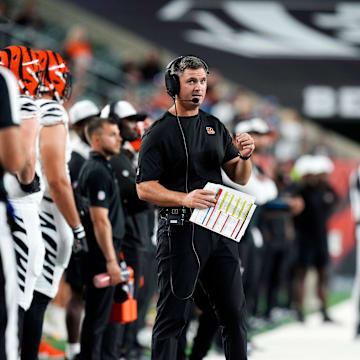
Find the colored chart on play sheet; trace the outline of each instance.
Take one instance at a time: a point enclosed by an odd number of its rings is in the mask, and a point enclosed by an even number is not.
[[[216,205],[217,206],[205,209],[195,209],[192,214],[190,221],[229,238],[235,241],[239,242],[245,231],[256,208],[255,201],[255,197],[252,196],[222,185],[211,183],[207,183],[204,189],[211,190],[215,193]]]

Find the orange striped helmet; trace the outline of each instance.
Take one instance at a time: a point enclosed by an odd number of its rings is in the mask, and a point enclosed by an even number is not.
[[[17,79],[21,93],[31,96],[37,96],[38,94],[40,82],[40,74],[39,61],[36,52],[29,48],[24,46],[9,46],[0,50],[0,65],[9,68],[13,72]]]
[[[38,50],[37,53],[39,60],[40,69],[41,75],[41,80],[40,93],[49,92],[57,101],[62,103],[70,98],[71,92],[71,77],[69,69],[64,59],[57,53],[51,50]]]

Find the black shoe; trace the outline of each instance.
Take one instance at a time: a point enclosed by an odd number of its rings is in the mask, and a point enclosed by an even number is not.
[[[335,322],[331,317],[330,318],[328,314],[325,314],[323,317],[323,321],[327,323],[333,323]]]
[[[306,322],[305,321],[305,318],[303,312],[298,310],[296,313],[297,320],[302,323]]]
[[[330,323],[334,323],[334,320],[331,318],[326,310],[321,310],[321,311],[323,318],[323,322]]]
[[[359,338],[360,340],[360,321],[356,329],[355,334],[355,338],[358,339]]]

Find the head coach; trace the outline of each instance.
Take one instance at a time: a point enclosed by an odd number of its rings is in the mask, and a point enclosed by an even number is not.
[[[242,185],[248,181],[251,173],[251,163],[249,159],[254,149],[254,140],[246,133],[236,135],[235,147],[230,135],[219,119],[199,109],[206,95],[208,67],[204,61],[194,56],[182,56],[172,61],[167,67],[165,77],[167,91],[174,101],[173,106],[157,121],[148,130],[144,135],[140,151],[137,178],[137,190],[140,198],[160,206],[157,251],[159,296],[152,341],[152,360],[176,359],[177,341],[187,321],[194,290],[198,281],[202,286],[215,308],[221,324],[224,328],[223,335],[226,359],[242,360],[247,358],[246,350],[245,303],[242,284],[237,243],[188,221],[193,208],[207,208],[215,205],[214,193],[203,189],[207,182],[222,184],[221,167],[231,180]]]

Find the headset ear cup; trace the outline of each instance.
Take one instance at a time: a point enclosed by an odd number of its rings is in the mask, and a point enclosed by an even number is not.
[[[179,94],[180,88],[180,84],[178,75],[174,74],[171,74],[171,69],[167,69],[165,76],[165,83],[167,91],[168,94],[172,97],[174,97]]]

